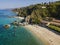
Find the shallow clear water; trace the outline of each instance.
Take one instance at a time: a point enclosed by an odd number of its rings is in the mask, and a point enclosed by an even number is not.
[[[8,24],[9,24],[14,21],[18,19],[14,18],[8,18],[3,16],[4,14],[7,15],[9,14],[11,17],[12,13],[14,15],[16,14],[12,12],[11,14],[11,11],[0,11],[1,14],[0,15],[3,17],[0,17],[0,45],[42,45],[44,44],[40,41],[39,43],[39,40],[38,40],[28,31],[22,26],[20,26],[16,28],[13,27],[15,26],[11,26],[9,29],[5,29],[4,30],[3,25]],[[4,12],[4,13],[3,14],[3,12]],[[7,14],[7,12],[8,12],[8,13]]]

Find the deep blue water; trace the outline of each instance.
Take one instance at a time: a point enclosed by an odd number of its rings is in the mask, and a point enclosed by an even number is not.
[[[36,38],[28,31],[27,32],[27,28],[26,30],[23,26],[19,26],[16,28],[13,27],[15,26],[11,26],[9,29],[5,29],[3,26],[3,25],[12,23],[14,21],[19,19],[13,18],[9,18],[5,16],[12,16],[16,15],[14,12],[6,10],[0,10],[0,45],[43,45],[41,41],[40,41]]]

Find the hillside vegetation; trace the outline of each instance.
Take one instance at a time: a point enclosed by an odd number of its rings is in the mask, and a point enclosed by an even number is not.
[[[47,17],[52,17],[58,19],[60,19],[60,1],[55,1],[57,2],[52,2],[39,4],[32,5],[25,7],[13,9],[14,12],[18,12],[18,15],[16,16],[20,16],[25,17],[30,16],[31,18],[30,17],[31,21],[31,22],[36,23],[40,23],[41,19],[45,19]]]

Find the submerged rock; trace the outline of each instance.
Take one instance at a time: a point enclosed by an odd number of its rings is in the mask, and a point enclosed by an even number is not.
[[[18,25],[18,21],[15,21],[11,24],[15,25]]]

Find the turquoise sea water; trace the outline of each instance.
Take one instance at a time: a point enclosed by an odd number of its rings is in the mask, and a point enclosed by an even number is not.
[[[10,11],[6,10],[0,10],[0,45],[43,45],[43,43],[36,38],[28,31],[27,32],[27,28],[26,30],[23,26],[20,26],[16,28],[15,29],[12,25],[9,29],[4,29],[3,25],[8,24],[9,24],[14,21],[18,19],[14,18],[10,18],[6,17],[7,15],[12,16],[16,15],[16,14]]]

